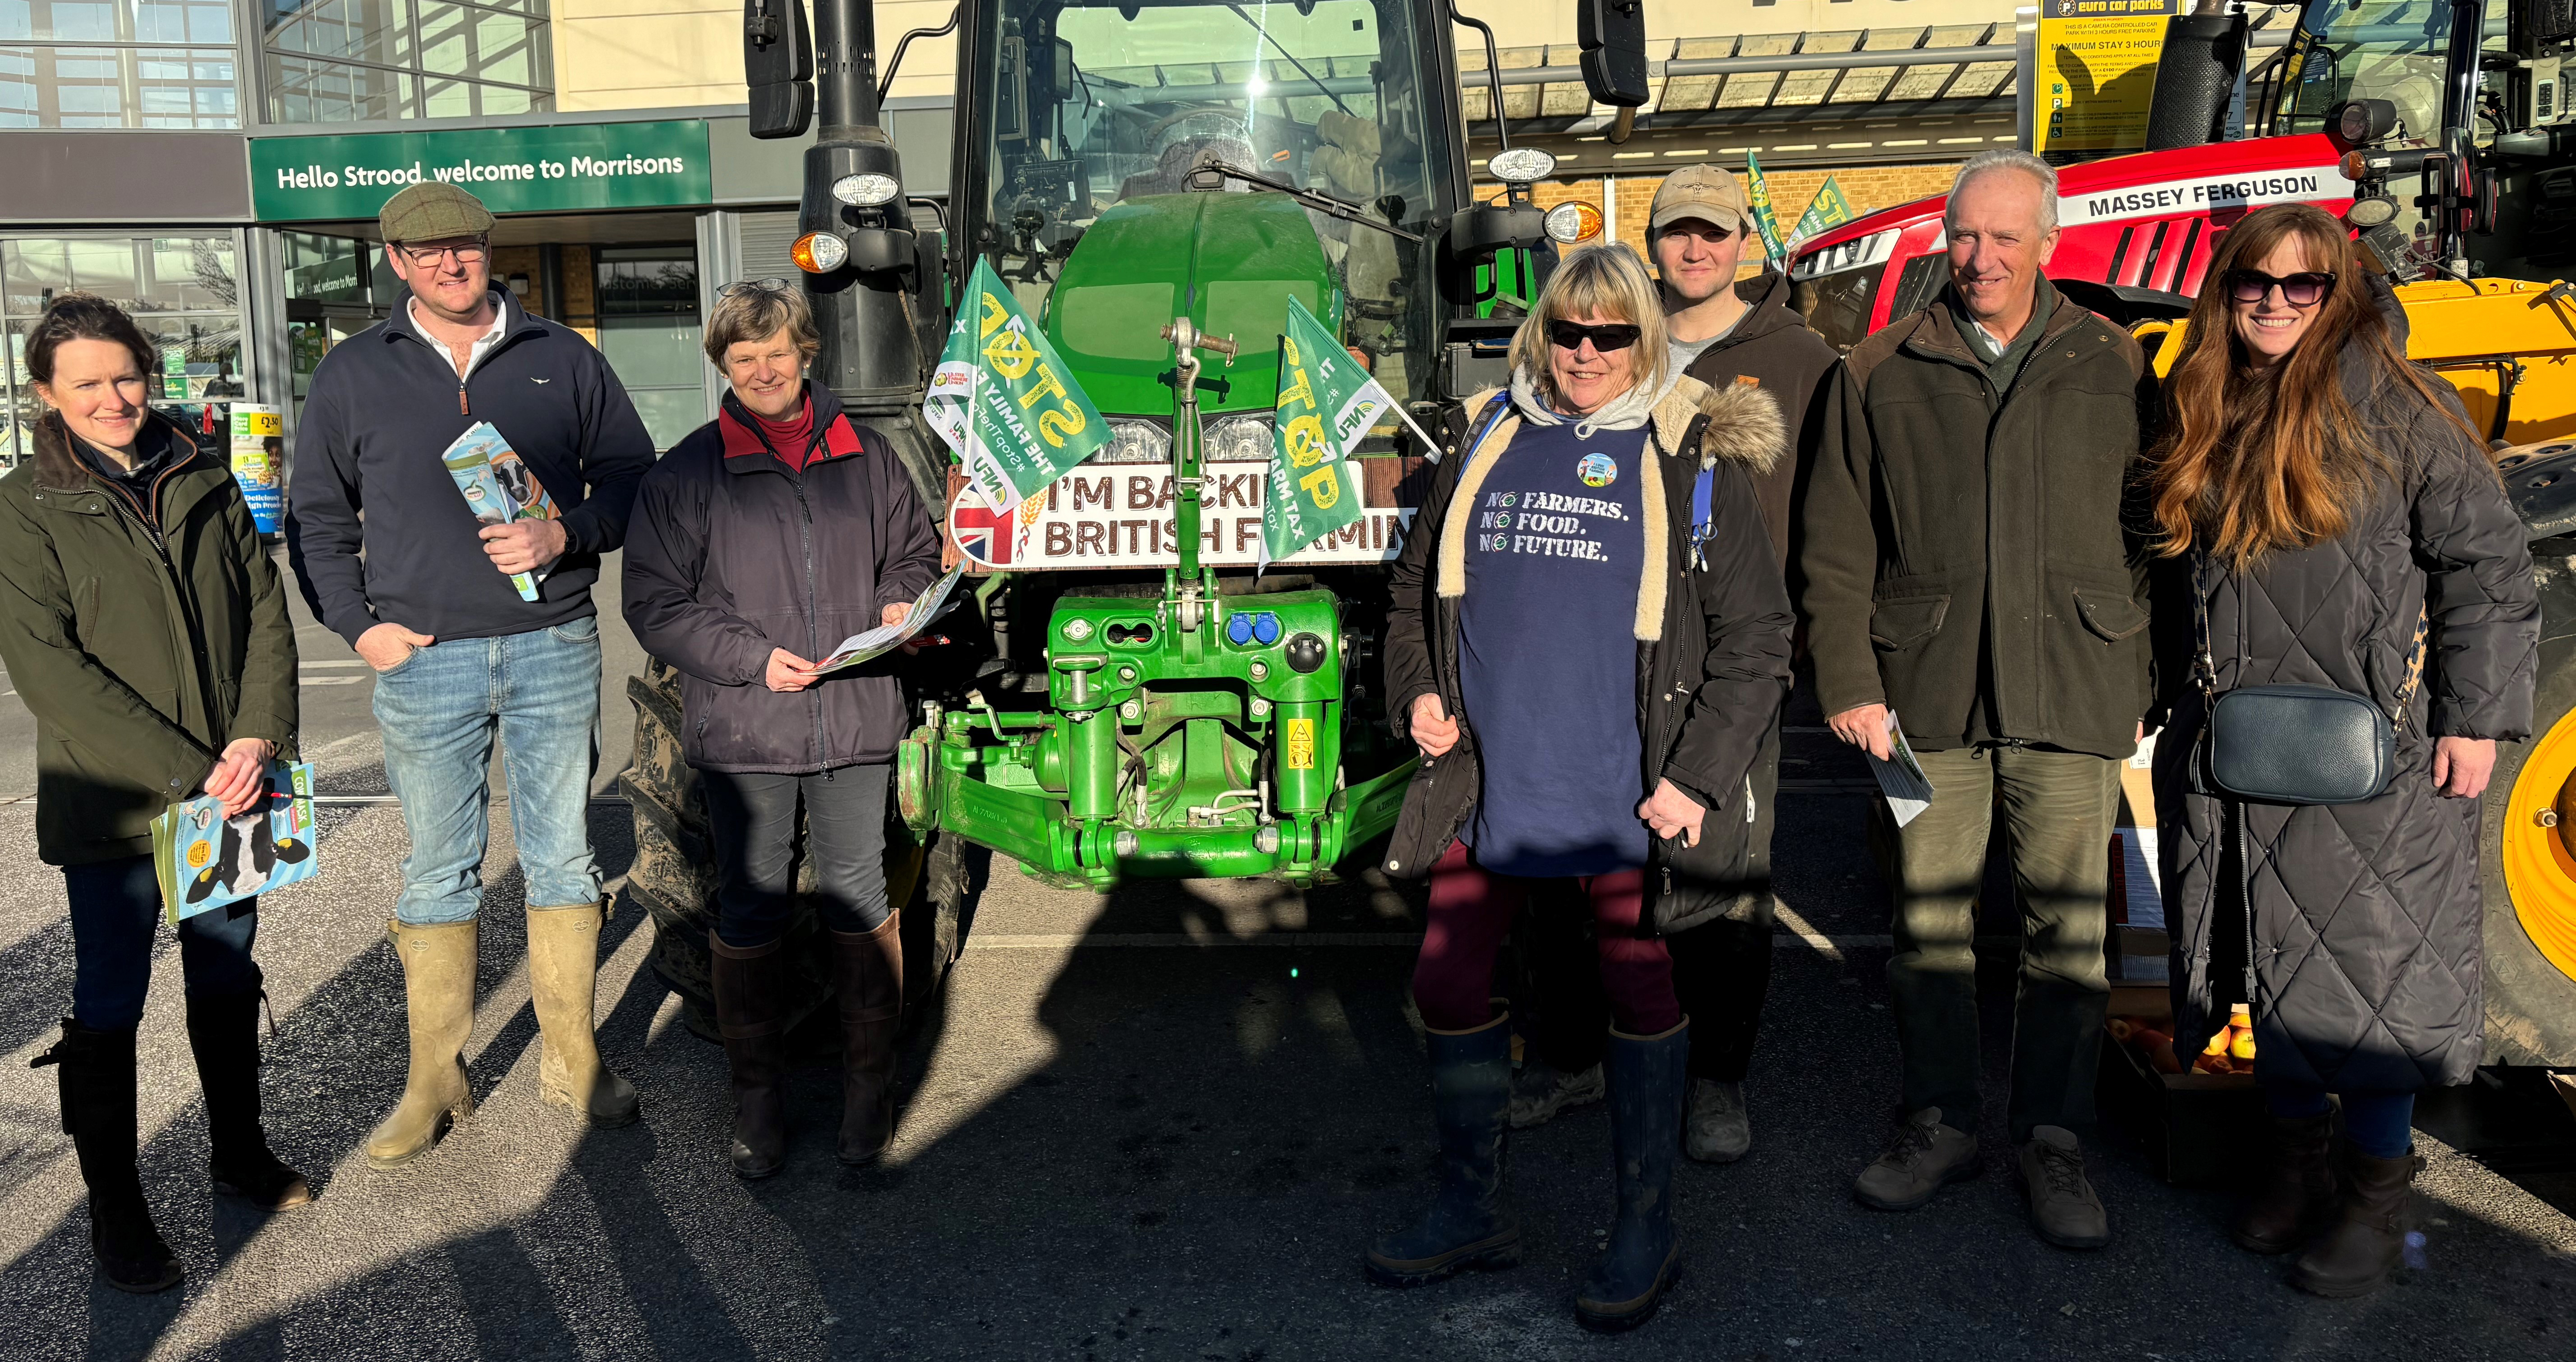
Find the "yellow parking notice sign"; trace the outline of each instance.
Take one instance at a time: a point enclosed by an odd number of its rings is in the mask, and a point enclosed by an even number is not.
[[[1284,757],[1286,768],[1294,770],[1312,770],[1315,765],[1315,720],[1306,718],[1292,718],[1284,722]]]
[[[2181,0],[2045,0],[2037,34],[2038,102],[2033,151],[2043,152],[2143,150],[2158,61],[2170,18],[2181,12]]]

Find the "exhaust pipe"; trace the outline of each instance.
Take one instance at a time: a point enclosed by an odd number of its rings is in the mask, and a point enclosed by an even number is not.
[[[2146,134],[2146,150],[2153,151],[2203,145],[2224,140],[2224,122],[2244,66],[2248,26],[2244,14],[2219,12],[2218,0],[2202,0],[2201,11],[2171,18],[2156,72]]]

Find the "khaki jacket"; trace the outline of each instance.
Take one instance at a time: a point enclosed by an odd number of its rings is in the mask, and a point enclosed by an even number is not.
[[[38,722],[37,825],[39,855],[49,864],[74,865],[149,853],[149,822],[171,803],[195,794],[227,742],[262,737],[293,756],[298,722],[297,657],[283,580],[263,547],[231,472],[201,452],[184,457],[158,475],[142,499],[96,475],[70,447],[58,418],[49,415],[36,426],[32,459],[0,480],[0,663]]]

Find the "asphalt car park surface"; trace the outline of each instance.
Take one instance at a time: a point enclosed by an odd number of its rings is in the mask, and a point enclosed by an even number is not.
[[[1741,1163],[1677,1173],[1685,1275],[1655,1322],[1620,1340],[1581,1333],[1569,1303],[1611,1214],[1607,1114],[1596,1105],[1512,1138],[1512,1195],[1525,1229],[1523,1265],[1403,1293],[1364,1284],[1360,1248],[1419,1209],[1433,1151],[1420,1040],[1404,999],[1419,893],[1369,874],[1305,892],[1254,881],[1133,884],[1105,896],[1043,888],[997,859],[977,901],[966,952],[909,1042],[897,1143],[881,1166],[848,1171],[830,1157],[838,1088],[821,1066],[797,1075],[788,1171],[745,1185],[723,1160],[729,1109],[721,1050],[691,1034],[645,961],[654,926],[623,902],[603,936],[601,1048],[643,1092],[640,1124],[588,1132],[540,1101],[508,821],[494,823],[477,1032],[467,1052],[482,1108],[429,1155],[395,1172],[370,1169],[359,1146],[401,1089],[404,1043],[400,974],[381,931],[406,843],[366,711],[367,679],[336,638],[303,628],[307,749],[344,802],[322,809],[324,875],[264,900],[259,951],[277,1017],[265,1085],[272,1142],[321,1189],[316,1204],[264,1221],[207,1193],[204,1137],[167,936],[142,1044],[145,1185],[189,1276],[177,1291],[131,1298],[93,1280],[80,1182],[46,1071],[29,1071],[69,998],[71,948],[59,876],[34,864],[28,720],[0,713],[0,856],[22,868],[0,891],[0,1358],[1161,1358],[1259,1362],[1309,1358],[2532,1358],[2576,1356],[2576,1185],[2539,1120],[2498,1134],[2496,1102],[2427,1104],[2421,1248],[2390,1290],[2353,1302],[2311,1300],[2226,1239],[2227,1191],[2167,1187],[2126,1132],[2107,1127],[2089,1148],[2115,1241],[2089,1255],[2049,1248],[2026,1228],[2008,1149],[1990,1134],[1983,1175],[1908,1216],[1872,1213],[1849,1200],[1848,1179],[1875,1152],[1896,1086],[1882,892],[1862,850],[1860,773],[1805,712],[1793,713],[1777,857],[1784,914],[1771,1003],[1750,1089],[1755,1148]],[[1999,1115],[2011,996],[2010,942],[1981,942],[1990,1110]],[[622,760],[631,639],[610,622],[602,793]],[[604,798],[591,812],[606,871],[621,876],[633,854],[625,808]]]

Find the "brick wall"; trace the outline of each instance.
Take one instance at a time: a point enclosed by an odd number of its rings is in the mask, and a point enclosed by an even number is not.
[[[1798,218],[1829,175],[1835,178],[1858,215],[1946,193],[1958,167],[1956,161],[1930,164],[1765,170],[1782,234],[1793,231]],[[1615,212],[1610,213],[1612,236],[1643,251],[1652,198],[1664,179],[1659,175],[1617,175],[1611,180],[1616,192]],[[1544,182],[1533,186],[1533,198],[1543,209],[1574,200],[1604,206],[1603,179],[1595,177]],[[1498,187],[1481,195],[1487,202],[1501,197]],[[1747,263],[1745,273],[1758,272],[1759,263]]]

